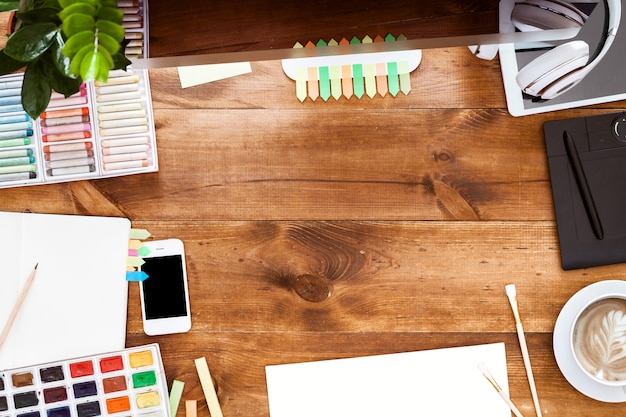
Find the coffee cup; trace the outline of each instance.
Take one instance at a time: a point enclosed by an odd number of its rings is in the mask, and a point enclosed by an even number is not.
[[[577,365],[585,374],[595,381],[608,386],[626,386],[626,294],[605,294],[594,299],[582,306],[576,315],[570,331],[570,346]]]

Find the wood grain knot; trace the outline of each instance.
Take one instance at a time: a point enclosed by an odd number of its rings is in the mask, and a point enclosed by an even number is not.
[[[331,288],[327,280],[320,277],[308,274],[307,274],[294,277],[291,284],[295,292],[303,299],[310,302],[318,303],[324,301],[330,296]]]

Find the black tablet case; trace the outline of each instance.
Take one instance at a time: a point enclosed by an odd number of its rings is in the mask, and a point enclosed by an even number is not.
[[[626,262],[626,139],[623,134],[626,130],[626,113],[614,113],[610,114],[552,121],[544,123],[544,129],[558,233],[562,265],[564,270]],[[563,136],[564,131],[568,131],[574,140],[582,166],[605,236],[600,240],[595,235],[568,157]]]

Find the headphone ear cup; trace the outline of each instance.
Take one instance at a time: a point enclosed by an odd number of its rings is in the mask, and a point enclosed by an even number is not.
[[[589,45],[583,41],[577,40],[560,45],[539,56],[522,68],[518,73],[516,80],[521,89],[527,94],[544,99],[552,98],[560,94],[579,82],[585,74],[581,70],[589,61]]]
[[[511,21],[519,30],[525,31],[572,28],[582,27],[588,17],[572,5],[556,0],[527,0],[515,5],[511,14]]]

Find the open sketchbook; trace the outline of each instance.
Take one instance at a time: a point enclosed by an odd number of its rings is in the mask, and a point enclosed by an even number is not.
[[[2,259],[0,266],[0,327],[4,326],[30,272],[38,264],[35,278],[5,342],[0,348],[0,369],[5,369],[118,350],[125,346],[127,295],[126,266],[130,221],[123,218],[0,212],[0,252]]]
[[[504,392],[508,393],[508,384],[504,343],[489,344],[322,361],[266,366],[270,417],[343,417],[348,416],[369,417],[392,416],[396,417],[441,416],[510,417],[511,411],[477,366],[483,362]]]

